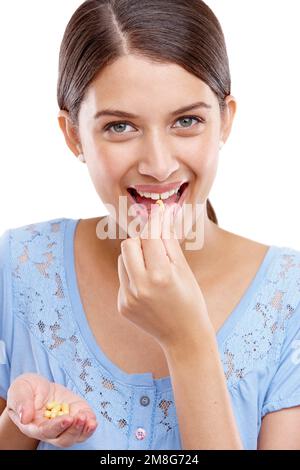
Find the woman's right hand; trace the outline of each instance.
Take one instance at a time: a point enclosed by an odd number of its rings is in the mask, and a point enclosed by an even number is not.
[[[63,386],[49,381],[45,378],[37,374],[29,373],[20,376],[15,379],[8,390],[7,401],[7,410],[10,418],[21,431],[24,434],[31,438],[41,441],[47,442],[55,446],[63,448],[71,446],[76,443],[83,442],[91,436],[97,427],[97,421],[94,413],[86,401]],[[44,415],[47,403],[54,401],[61,403],[68,403],[70,411],[68,415],[59,416],[53,419],[45,418]]]

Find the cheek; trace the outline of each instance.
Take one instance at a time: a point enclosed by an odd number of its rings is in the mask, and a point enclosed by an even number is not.
[[[127,173],[131,166],[136,163],[136,153],[132,147],[133,146],[123,145],[120,143],[105,142],[105,141],[98,142],[95,138],[93,141],[93,154],[91,158],[94,169],[102,174],[106,178],[110,178],[116,181],[121,179],[123,175]]]
[[[184,156],[184,163],[193,170],[195,174],[204,176],[204,174],[211,173],[214,169],[217,163],[218,155],[218,140],[215,128],[211,126],[208,126],[203,133],[198,136],[194,139],[192,138],[189,142],[187,138],[184,145],[178,153]]]
[[[124,174],[127,170],[127,166],[125,163],[124,155],[120,155],[119,152],[113,152],[112,149],[107,149],[105,147],[99,148],[90,155],[88,167],[93,181],[98,184],[104,187],[108,187],[112,188],[112,186],[118,183]]]
[[[191,169],[194,174],[195,180],[195,184],[193,188],[193,196],[199,201],[203,201],[208,195],[213,184],[216,175],[218,164],[218,158],[219,154],[218,150],[213,142],[211,142],[210,145],[204,145],[199,148],[192,154],[190,154],[190,158],[186,162],[187,166]]]
[[[195,150],[195,152],[189,154],[189,157],[187,157],[186,163],[189,168],[191,168],[197,177],[201,177],[203,179],[209,178],[210,175],[215,173],[218,163],[218,153],[217,149],[213,146],[207,146],[207,147]]]
[[[218,152],[217,152],[213,149],[212,148],[209,152],[208,151],[200,162],[199,169],[199,170],[202,174],[204,176],[208,177],[215,174],[218,164]]]
[[[91,180],[98,195],[103,203],[114,203],[115,197],[113,191],[118,191],[118,187],[120,180],[122,176],[122,168],[111,159],[104,155],[100,155],[93,159],[90,158],[88,164],[88,169],[90,176]]]
[[[217,171],[218,165],[218,154],[211,154],[210,156],[206,156],[203,160],[199,166],[199,177],[201,181],[201,192],[204,197],[207,197],[209,193],[215,179]]]

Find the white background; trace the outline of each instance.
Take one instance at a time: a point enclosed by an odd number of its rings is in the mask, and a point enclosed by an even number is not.
[[[300,249],[298,202],[300,198],[299,172],[300,166],[299,141],[300,77],[300,27],[300,1],[288,0],[283,4],[281,0],[206,0],[220,20],[226,38],[232,78],[232,93],[237,100],[238,108],[231,135],[220,155],[220,162],[216,179],[210,194],[210,199],[216,211],[221,227],[262,243],[289,246]],[[6,229],[59,217],[83,218],[96,217],[106,212],[93,186],[86,167],[78,162],[66,145],[57,120],[56,86],[59,48],[65,28],[71,16],[82,0],[52,0],[48,2],[37,0],[16,0],[12,2],[1,2],[0,36],[1,52],[1,142],[0,199],[1,203],[0,234]]]

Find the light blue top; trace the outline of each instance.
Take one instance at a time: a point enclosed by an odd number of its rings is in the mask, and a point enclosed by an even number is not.
[[[181,442],[171,381],[169,377],[154,379],[151,373],[126,374],[104,354],[89,327],[79,293],[74,262],[74,233],[78,220],[60,218],[8,230],[1,235],[0,242],[0,395],[5,400],[10,383],[19,375],[26,372],[35,372],[64,385],[87,400],[98,417],[99,425],[93,436],[83,443],[74,445],[68,449],[141,449],[163,449],[182,450]],[[271,246],[254,278],[241,299],[217,334],[218,347],[236,419],[245,449],[256,449],[262,418],[266,413],[300,404],[300,252],[288,247]],[[40,443],[38,449],[57,449],[49,444]]]

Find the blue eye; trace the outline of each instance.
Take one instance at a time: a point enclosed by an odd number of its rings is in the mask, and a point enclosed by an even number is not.
[[[195,116],[186,116],[179,118],[177,122],[180,121],[185,121],[183,120],[187,121],[196,120],[198,124],[199,123],[203,123],[204,121],[199,118]],[[191,126],[183,126],[183,128],[189,128],[193,126]]]
[[[116,126],[124,126],[124,124],[126,128],[128,123],[124,122],[118,122],[116,123],[112,123],[105,127],[105,130],[111,132],[111,129],[116,128],[118,127]],[[124,132],[115,132],[118,134],[122,134]],[[113,133],[115,133],[114,131]]]
[[[105,125],[104,131],[107,131],[117,135],[121,135],[125,133],[126,132],[115,132],[111,130],[115,128],[119,127],[118,126],[123,126],[123,128],[121,127],[121,131],[123,129],[124,131],[124,126],[127,127],[128,125],[131,126],[131,124],[127,122],[121,121],[119,122],[115,122],[109,123],[106,127]],[[184,121],[189,121],[193,120],[197,121],[197,125],[206,122],[202,119],[198,117],[194,116],[184,116],[180,118],[175,122]],[[188,129],[194,126],[184,126],[181,128],[185,129],[184,128]]]

